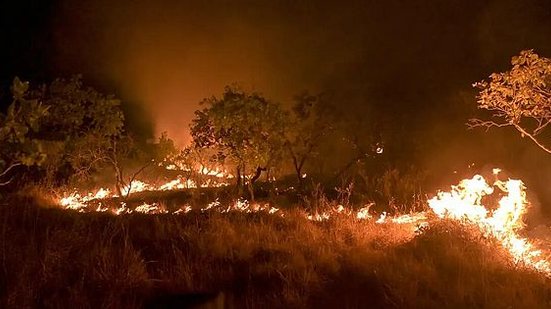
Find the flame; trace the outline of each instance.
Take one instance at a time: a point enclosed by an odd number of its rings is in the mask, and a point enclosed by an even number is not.
[[[356,218],[360,220],[362,220],[371,219],[372,217],[369,213],[370,205],[365,207],[364,207],[358,210],[356,214]]]
[[[118,196],[103,188],[95,192],[82,196],[78,193],[74,192],[59,200],[60,205],[66,209],[78,210],[80,212],[94,211],[99,212],[106,212],[110,208],[103,206],[101,200]],[[245,199],[238,199],[233,203],[225,206],[217,199],[199,210],[202,212],[213,211],[221,213],[237,212],[250,213],[255,213],[262,212],[283,217],[285,216],[285,212],[278,208],[272,206],[268,203],[252,203]],[[357,210],[339,205],[320,212],[308,213],[304,213],[304,216],[307,220],[319,222],[329,220],[334,217],[340,215],[354,218],[358,220],[369,220],[374,217],[369,212],[374,203],[371,203]],[[145,202],[133,209],[129,208],[126,202],[121,201],[118,208],[111,210],[114,215],[121,215],[134,213],[155,214],[165,214],[170,212],[163,208],[157,203],[150,204]],[[147,190],[162,191],[193,187],[186,183],[180,178],[155,187],[142,182],[138,182],[138,185],[131,187],[130,194],[141,192]],[[424,213],[414,215],[403,215],[390,218],[390,222],[400,224],[409,224],[426,219]],[[186,214],[193,210],[188,204],[171,213],[177,215]],[[88,208],[89,202],[94,200],[100,200],[97,207],[93,209]],[[376,223],[384,223],[387,216],[385,211]]]
[[[127,206],[125,202],[121,202],[121,206],[113,212],[113,213],[117,215],[126,214],[132,213],[132,209],[131,211]]]
[[[159,190],[163,191],[167,191],[181,189],[191,188],[195,188],[197,187],[196,183],[192,180],[188,179],[184,181],[183,180],[182,178],[178,178],[164,184],[160,186],[159,185]]]
[[[380,216],[376,221],[376,223],[382,224],[380,223],[385,223],[386,218],[387,214],[386,212],[382,212]]]
[[[438,217],[451,219],[477,226],[484,235],[495,238],[510,254],[516,263],[520,263],[551,276],[551,266],[544,256],[542,250],[537,248],[529,239],[521,237],[519,233],[524,226],[523,218],[529,208],[524,184],[519,180],[510,179],[506,181],[497,180],[490,186],[483,177],[476,174],[473,178],[462,180],[457,186],[452,186],[449,192],[440,192],[434,197],[428,201],[429,206]],[[484,197],[495,193],[499,190],[504,196],[499,200],[497,209],[491,211],[482,203]],[[494,169],[496,177],[500,169]]]
[[[210,170],[203,166],[198,169],[198,173],[208,176],[212,176],[217,178],[217,180],[207,179],[202,183],[198,184],[194,181],[190,179],[184,179],[180,174],[174,179],[158,185],[151,184],[140,180],[134,180],[130,183],[121,189],[122,197],[128,197],[136,193],[147,191],[167,191],[203,187],[220,187],[230,185],[226,180],[231,179],[233,176],[225,171],[218,169]],[[101,188],[96,191],[82,194],[75,190],[71,192],[66,192],[59,200],[59,204],[64,208],[83,212],[87,211],[89,201],[120,197],[107,188]],[[189,171],[181,168],[174,164],[164,167],[168,170]],[[95,211],[104,212],[109,209],[100,204]],[[128,213],[126,209],[120,204],[121,213]],[[116,210],[114,214],[119,214]]]
[[[204,175],[213,176],[220,178],[229,178],[229,179],[233,178],[233,175],[229,174],[226,170],[222,170],[218,168],[210,169],[208,167],[200,165],[199,172]]]
[[[154,203],[150,204],[144,202],[144,203],[134,209],[134,211],[141,213],[148,214],[153,214],[168,213],[168,211],[160,207],[158,203]]]
[[[193,208],[189,205],[186,205],[177,210],[172,214],[174,214],[178,215],[179,214],[185,214],[191,211],[192,209]]]
[[[110,196],[111,192],[107,189],[102,188],[94,193],[89,193],[83,197],[76,191],[60,199],[60,203],[64,208],[81,211],[84,211],[87,206],[87,203],[92,200],[99,199],[104,199]]]
[[[497,168],[493,170],[495,181],[490,185],[485,178],[479,175],[463,180],[448,191],[440,191],[427,202],[432,213],[420,212],[391,216],[383,211],[374,222],[378,224],[398,224],[412,226],[413,236],[422,233],[429,225],[429,218],[449,219],[476,226],[484,236],[496,239],[510,255],[515,263],[525,265],[551,277],[551,264],[546,258],[550,254],[519,234],[524,227],[523,219],[528,210],[529,204],[526,197],[526,189],[522,181],[513,179],[504,181],[497,179],[501,170]],[[63,208],[85,212],[90,211],[105,212],[111,209],[103,204],[103,199],[118,197],[107,189],[102,188],[96,191],[83,194],[74,191],[59,199],[59,203]],[[284,217],[286,212],[267,203],[262,204],[241,199],[225,206],[217,199],[196,211],[226,213],[232,212],[253,213],[263,212],[272,215]],[[177,178],[157,186],[140,181],[135,181],[121,191],[126,196],[145,191],[162,191],[211,186],[224,186],[226,182],[217,182],[210,179],[199,185],[191,180],[178,176]],[[360,220],[375,220],[369,209],[375,204],[371,203],[357,210],[339,205],[319,211],[302,213],[305,219],[318,222],[329,220],[338,216],[344,216]],[[158,203],[143,203],[133,209],[129,208],[126,202],[121,201],[118,208],[110,210],[114,215],[121,215],[135,213],[184,215],[194,210],[190,205],[184,205],[175,211],[170,212]],[[198,171],[202,174],[225,179],[230,178],[226,172],[218,169],[210,170],[201,165]],[[499,199],[493,210],[485,205],[486,197],[496,195]],[[94,200],[99,202],[92,210],[89,206]],[[166,168],[172,169],[172,165]]]
[[[123,196],[127,196],[133,193],[136,193],[146,191],[154,191],[156,188],[153,186],[139,180],[135,180],[121,189]]]

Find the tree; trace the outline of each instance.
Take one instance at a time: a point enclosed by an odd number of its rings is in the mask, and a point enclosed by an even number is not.
[[[56,79],[49,86],[44,85],[32,91],[31,95],[48,107],[49,113],[43,120],[41,129],[38,135],[48,146],[48,158],[45,163],[46,173],[49,180],[75,176],[80,179],[89,177],[91,172],[107,164],[117,168],[113,163],[113,159],[122,147],[124,130],[124,117],[121,107],[121,101],[111,96],[105,95],[90,87],[85,87],[80,76],[75,76],[69,79]],[[118,175],[116,184],[120,185]]]
[[[476,127],[514,127],[523,137],[527,137],[540,148],[551,155],[551,148],[540,138],[541,134],[551,122],[551,59],[538,56],[533,50],[525,50],[511,59],[512,69],[502,73],[495,73],[491,74],[488,81],[483,80],[472,85],[480,90],[477,99],[478,108],[487,110],[491,112],[491,120],[471,119],[468,124],[471,128]]]
[[[42,120],[48,113],[48,108],[42,104],[37,100],[29,99],[29,82],[22,82],[19,78],[15,77],[11,88],[13,100],[7,110],[6,114],[0,114],[0,186],[4,186],[14,179],[8,176],[19,166],[31,166],[41,164],[45,158],[41,141],[34,137],[40,128]]]
[[[234,86],[227,86],[221,98],[214,97],[203,100],[200,104],[208,106],[196,112],[191,127],[194,146],[200,148],[210,148],[216,150],[214,155],[218,161],[222,161],[226,164],[233,165],[236,171],[236,184],[239,190],[245,183],[253,200],[254,198],[253,185],[263,172],[267,172],[279,163],[285,141],[284,136],[287,119],[286,113],[276,104],[271,102],[258,93],[248,93]]]
[[[168,169],[178,173],[178,178],[184,178],[187,184],[192,178],[196,176],[196,168],[197,164],[195,149],[193,146],[188,146],[182,149],[177,148],[173,140],[169,138],[167,132],[163,132],[156,143],[152,145],[153,160],[156,162],[156,170],[153,171],[158,175],[164,175]]]
[[[322,94],[312,95],[308,92],[304,92],[294,97],[295,101],[292,110],[293,111],[290,123],[286,131],[286,147],[292,159],[294,170],[300,186],[302,186],[303,178],[303,169],[307,161],[311,158],[315,156],[324,136],[333,129],[333,124],[326,109],[327,105],[323,103],[324,98]]]
[[[131,135],[126,133],[117,138],[112,138],[106,151],[101,151],[93,156],[100,158],[100,162],[105,162],[113,169],[115,177],[115,189],[118,195],[123,198],[127,198],[134,188],[135,182],[140,175],[147,170],[152,169],[156,175],[159,171],[155,171],[154,167],[166,169],[168,165],[173,164],[178,155],[178,150],[175,145],[173,140],[169,138],[166,132],[163,132],[156,142],[146,146],[137,144],[135,139]]]

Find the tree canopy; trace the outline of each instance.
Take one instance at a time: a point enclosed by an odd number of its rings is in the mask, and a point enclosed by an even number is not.
[[[303,169],[308,160],[316,156],[323,138],[334,129],[333,120],[325,102],[325,98],[322,94],[314,95],[307,92],[302,92],[294,97],[294,104],[292,108],[292,112],[286,132],[286,146],[292,159],[293,166],[300,185],[304,176]]]
[[[539,56],[532,50],[524,50],[519,55],[512,58],[511,63],[512,67],[509,71],[491,74],[488,80],[477,82],[472,85],[480,90],[477,99],[478,108],[491,112],[491,119],[472,119],[468,122],[470,127],[514,127],[523,137],[527,137],[544,151],[551,154],[551,149],[548,143],[540,138],[541,134],[551,122],[551,59]]]
[[[41,128],[35,135],[45,147],[46,160],[43,165],[48,181],[66,179],[75,175],[82,179],[88,177],[91,171],[103,164],[108,162],[109,153],[113,153],[113,141],[120,138],[123,132],[124,122],[124,117],[119,100],[109,95],[105,95],[90,87],[85,86],[80,75],[65,79],[59,78],[48,84],[28,89],[28,97],[35,101],[39,102],[48,109],[48,113],[41,120]]]
[[[28,166],[41,165],[40,171],[46,176],[47,182],[56,181],[74,176],[88,177],[91,171],[105,164],[111,166],[116,154],[123,145],[124,117],[119,101],[112,96],[105,95],[90,87],[85,87],[80,76],[75,76],[69,79],[56,79],[51,84],[31,87],[29,83],[15,78],[11,87],[13,100],[5,115],[0,115],[0,140],[1,144],[0,173],[5,174],[17,166],[24,165]]]
[[[259,93],[248,93],[235,86],[227,86],[221,98],[214,97],[208,98],[200,102],[207,107],[195,112],[195,117],[191,125],[191,133],[195,147],[216,149],[216,159],[227,164],[233,165],[236,169],[238,186],[243,179],[252,184],[259,177],[261,172],[277,167],[285,141],[284,136],[287,120],[286,113],[276,104],[268,100]]]
[[[41,141],[35,137],[41,127],[41,122],[48,114],[48,107],[44,105],[38,100],[29,98],[29,83],[21,81],[17,76],[13,81],[11,89],[13,99],[5,115],[0,113],[0,185],[4,185],[10,182],[12,178],[8,178],[10,172],[18,166],[30,166],[40,164],[44,161],[45,157]]]

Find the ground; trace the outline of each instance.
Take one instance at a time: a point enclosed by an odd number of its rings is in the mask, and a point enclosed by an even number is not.
[[[482,236],[478,230],[462,224],[445,220],[432,221],[427,229],[416,233],[412,224],[378,224],[373,220],[362,220],[349,216],[334,216],[323,222],[307,220],[301,210],[287,211],[284,217],[262,213],[231,212],[227,213],[192,211],[184,215],[161,214],[154,215],[134,214],[117,216],[106,213],[82,213],[38,206],[32,198],[18,198],[7,201],[0,207],[1,229],[0,241],[1,277],[0,306],[8,308],[36,307],[137,308],[168,295],[187,295],[191,293],[224,293],[227,307],[230,303],[235,308],[544,308],[551,306],[551,282],[545,276],[513,262],[510,256],[496,242]]]

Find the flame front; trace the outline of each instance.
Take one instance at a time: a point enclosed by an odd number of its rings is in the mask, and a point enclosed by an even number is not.
[[[551,266],[544,255],[542,250],[537,248],[529,239],[520,236],[519,232],[524,226],[523,218],[528,209],[525,187],[522,181],[510,179],[506,181],[497,180],[490,186],[481,175],[477,175],[472,178],[463,180],[457,186],[453,186],[449,192],[440,192],[434,197],[428,201],[429,206],[438,217],[451,219],[473,224],[479,228],[484,235],[495,238],[511,255],[516,263],[522,263],[548,275],[551,275]],[[498,190],[505,195],[499,200],[497,209],[491,211],[482,203],[484,197],[493,194]],[[497,175],[499,170],[493,173]]]
[[[433,219],[449,219],[476,226],[484,236],[496,239],[512,257],[515,263],[525,265],[551,277],[551,266],[547,258],[549,252],[538,248],[533,242],[518,233],[524,228],[523,219],[528,210],[525,187],[522,181],[511,179],[504,181],[498,180],[499,169],[493,169],[496,180],[491,186],[480,174],[463,180],[448,191],[441,191],[427,202],[435,217],[425,212],[420,212],[391,216],[384,212],[374,218],[369,211],[373,203],[356,210],[338,205],[314,212],[303,212],[304,217],[311,221],[326,221],[341,215],[359,220],[373,220],[377,224],[399,224],[412,226],[412,236],[422,233]],[[58,201],[62,207],[82,212],[91,211],[104,212],[110,209],[102,205],[102,199],[118,197],[106,188],[83,195],[76,192],[67,195]],[[253,213],[260,212],[285,217],[285,211],[267,204],[252,203],[246,200],[240,199],[229,205],[223,205],[217,200],[198,210],[202,212],[211,211],[222,213],[234,212]],[[123,192],[126,196],[143,191],[162,191],[211,186],[219,186],[228,184],[223,182],[213,183],[209,180],[199,186],[192,181],[180,177],[161,185],[155,186],[139,181],[128,187],[124,188]],[[155,214],[171,214],[176,215],[185,214],[193,210],[191,206],[185,205],[174,211],[170,212],[157,203],[143,203],[133,209],[129,208],[125,202],[121,201],[118,209],[111,209],[112,214],[119,215],[134,213]],[[499,200],[493,210],[483,203],[492,195],[497,195]],[[217,177],[223,173],[218,170],[210,171],[201,168],[199,172]],[[97,208],[88,207],[92,200],[99,201]]]

